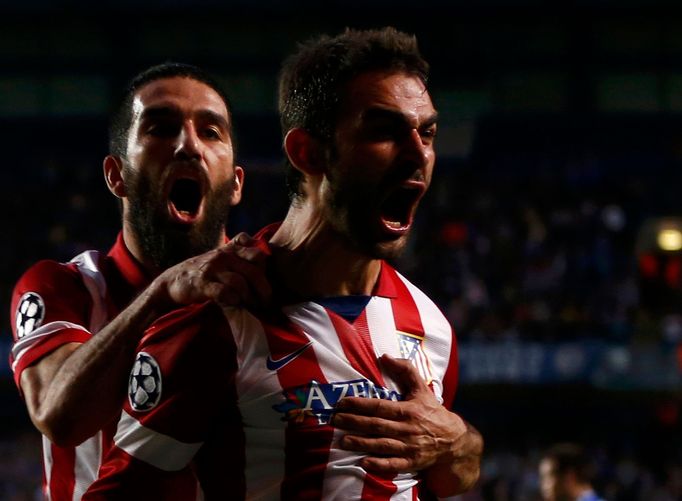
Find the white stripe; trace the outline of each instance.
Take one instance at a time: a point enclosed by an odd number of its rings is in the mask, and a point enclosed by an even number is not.
[[[12,370],[14,371],[21,357],[38,341],[47,336],[49,336],[60,330],[69,329],[75,329],[89,332],[83,326],[64,321],[55,321],[41,326],[25,337],[15,343],[12,348],[12,354],[14,358],[14,362],[12,365]]]
[[[50,441],[42,434],[43,456],[43,460],[45,479],[46,484],[44,488],[45,495],[47,501],[51,501],[50,482],[52,477],[53,461],[51,450],[52,445]]]
[[[368,304],[366,310],[366,316],[369,330],[374,348],[378,357],[384,354],[387,354],[395,358],[401,358],[400,339],[396,332],[396,327],[390,299],[381,297],[373,297]]]
[[[169,436],[150,429],[144,426],[127,412],[123,411],[118,426],[114,441],[117,446],[129,454],[158,468],[165,471],[179,471],[189,463],[201,446],[203,442],[193,443],[187,443],[179,441]]]
[[[75,448],[75,469],[74,467],[75,481],[73,499],[75,501],[79,501],[87,489],[97,478],[99,469],[101,462],[102,436],[102,432],[99,432]]]
[[[70,262],[76,265],[92,298],[93,302],[90,319],[90,331],[94,333],[100,330],[109,320],[105,299],[107,294],[107,286],[103,275],[99,267],[99,252],[90,250],[82,253],[72,259]]]
[[[396,476],[393,481],[398,489],[391,497],[391,501],[412,501],[413,497],[413,488],[416,488],[418,482],[416,478],[416,474],[410,473],[401,473]]]
[[[329,455],[321,499],[325,500],[338,499],[360,499],[362,494],[366,473],[364,469],[357,465],[360,457],[357,452],[342,450],[338,443],[344,433],[335,428]]]
[[[387,298],[375,297],[369,302],[366,312],[369,332],[378,355],[387,354],[394,358],[402,358],[400,346],[401,340],[397,332],[391,300]],[[391,497],[391,501],[411,501],[413,496],[412,490],[418,484],[414,473],[398,474],[393,480],[397,490]],[[400,388],[387,374],[383,373],[384,382],[388,388],[401,392]]]
[[[272,406],[283,402],[282,388],[276,373],[268,370],[265,361],[269,353],[269,348],[264,330],[259,320],[245,310],[226,308],[224,312],[229,322],[237,349],[239,368],[236,378],[236,386],[238,397],[238,403],[244,426],[245,440],[245,475],[247,499],[278,499],[280,487],[285,475],[285,434],[286,422],[282,421],[279,413],[273,412]]]

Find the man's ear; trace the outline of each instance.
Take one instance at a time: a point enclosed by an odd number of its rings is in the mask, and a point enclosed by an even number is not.
[[[303,173],[309,175],[316,175],[324,172],[323,152],[319,141],[302,128],[295,128],[288,131],[284,139],[284,149],[291,164],[297,169]]]
[[[105,180],[109,189],[116,197],[121,198],[126,196],[125,184],[122,176],[123,164],[120,157],[112,155],[109,155],[104,158],[103,165],[103,169]]]
[[[241,201],[244,179],[244,169],[240,166],[234,166],[234,173],[233,190],[230,203],[231,206],[237,205]]]

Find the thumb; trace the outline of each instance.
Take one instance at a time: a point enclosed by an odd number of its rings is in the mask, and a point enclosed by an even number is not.
[[[271,253],[270,249],[266,241],[254,238],[244,232],[241,232],[231,239],[228,245],[230,245],[234,250],[236,255],[241,258],[256,263],[263,263],[265,260]]]
[[[385,371],[398,385],[405,396],[414,396],[421,391],[430,391],[428,387],[417,370],[409,360],[403,359],[397,359],[385,354],[380,357],[381,366]]]
[[[231,240],[234,244],[247,247],[252,246],[257,244],[258,240],[252,237],[245,232],[241,232],[234,236]]]

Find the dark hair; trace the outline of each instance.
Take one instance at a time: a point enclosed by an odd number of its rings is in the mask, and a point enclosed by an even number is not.
[[[415,36],[398,31],[390,26],[380,29],[360,31],[347,28],[343,33],[333,37],[324,35],[301,44],[296,51],[284,61],[279,77],[279,110],[283,137],[292,128],[302,128],[328,145],[334,133],[339,103],[347,83],[356,76],[371,71],[404,72],[418,77],[426,84],[429,67],[419,52]],[[301,173],[287,161],[287,184],[291,198],[300,195]]]
[[[543,457],[553,461],[556,474],[560,475],[570,471],[574,472],[577,480],[583,483],[591,483],[595,475],[594,466],[592,462],[588,457],[584,448],[578,444],[570,443],[558,443],[549,448]]]
[[[166,78],[185,77],[206,84],[218,93],[224,102],[227,110],[230,127],[230,132],[232,136],[232,127],[231,106],[227,95],[213,77],[200,68],[188,64],[173,62],[168,62],[150,67],[133,77],[128,84],[122,96],[118,101],[111,118],[109,129],[109,146],[110,154],[122,157],[126,156],[128,135],[132,120],[132,102],[137,91],[151,82]]]

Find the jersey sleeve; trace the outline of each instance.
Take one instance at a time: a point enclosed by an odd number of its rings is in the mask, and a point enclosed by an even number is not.
[[[99,477],[83,499],[109,499],[104,493],[130,489],[130,495],[137,495],[136,486],[143,477],[147,485],[155,485],[161,490],[170,483],[186,487],[185,483],[197,477],[189,473],[191,462],[215,427],[220,416],[224,416],[228,403],[234,402],[232,384],[237,366],[234,343],[228,324],[220,309],[211,303],[200,306],[190,306],[164,316],[148,329],[141,343],[129,378],[128,391],[112,446],[103,459]]]
[[[10,362],[14,375],[15,383],[19,386],[22,371],[62,345],[72,342],[86,342],[92,334],[88,331],[91,297],[75,265],[58,263],[54,261],[40,261],[26,271],[17,283],[14,289],[11,302],[10,315],[13,340]]]

